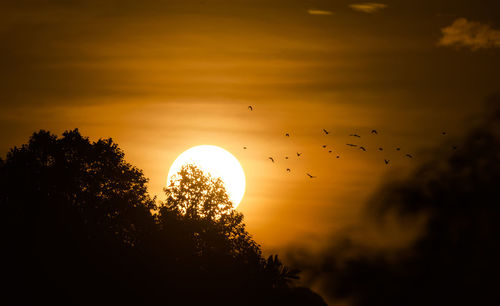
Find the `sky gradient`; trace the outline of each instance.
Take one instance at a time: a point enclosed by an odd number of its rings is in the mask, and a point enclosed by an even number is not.
[[[3,157],[10,147],[24,143],[35,130],[46,129],[58,134],[75,127],[93,139],[112,137],[125,152],[128,161],[141,169],[150,180],[150,192],[162,199],[169,166],[179,154],[191,147],[204,144],[220,146],[238,157],[246,173],[247,189],[239,210],[244,213],[249,231],[266,251],[282,250],[305,238],[317,245],[334,233],[357,222],[361,208],[384,178],[406,173],[416,160],[425,158],[426,150],[437,145],[451,144],[481,115],[483,98],[500,90],[500,5],[498,1],[389,1],[368,4],[354,1],[155,1],[47,1],[3,1],[0,5],[0,107],[0,147]],[[368,152],[348,147],[346,143],[362,144]],[[353,132],[362,136],[358,139],[348,136]],[[317,179],[309,179],[305,173],[316,175]],[[413,154],[413,159],[404,158],[407,153]],[[376,128],[378,136],[369,132]]]

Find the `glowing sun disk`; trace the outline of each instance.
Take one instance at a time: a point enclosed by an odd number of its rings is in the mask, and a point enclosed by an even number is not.
[[[183,165],[190,164],[194,164],[204,172],[209,174],[214,178],[221,178],[225,185],[229,197],[235,208],[239,205],[244,195],[246,183],[244,171],[238,160],[229,152],[217,146],[209,145],[199,145],[191,148],[185,151],[178,156],[170,168],[167,180],[167,186],[169,185],[172,177],[180,171]]]

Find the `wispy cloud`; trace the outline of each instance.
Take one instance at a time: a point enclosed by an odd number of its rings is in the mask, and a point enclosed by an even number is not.
[[[365,3],[353,4],[349,5],[350,8],[354,10],[363,12],[368,13],[374,13],[378,11],[387,7],[387,5],[385,4],[379,3],[367,2]]]
[[[441,31],[443,35],[437,45],[446,46],[468,47],[475,50],[486,48],[500,47],[500,30],[494,29],[488,25],[473,21],[469,21],[464,18],[458,18],[449,26],[442,28]]]
[[[314,15],[331,15],[334,13],[331,11],[323,10],[319,10],[309,9],[308,12],[309,14]]]

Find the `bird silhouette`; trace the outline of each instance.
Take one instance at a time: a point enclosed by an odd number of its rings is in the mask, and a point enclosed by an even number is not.
[[[332,153],[332,150],[329,150],[328,153]]]
[[[443,130],[442,135],[446,135],[446,131],[445,133]]]
[[[272,161],[274,163],[275,162],[273,158],[271,157],[267,158]]]
[[[286,161],[288,158],[288,156],[285,156]]]
[[[286,137],[290,137],[289,133],[286,133],[285,135]]]
[[[242,148],[246,150],[248,148],[245,146]]]
[[[303,154],[298,152],[296,153],[298,157],[299,157]]]
[[[370,131],[372,132],[370,133],[374,134],[378,134],[378,132],[374,129]]]
[[[366,152],[366,149],[362,146],[359,147],[359,148],[364,151]]]
[[[455,150],[457,149],[457,146],[452,146],[452,149]]]
[[[306,173],[308,177],[309,175],[309,179],[310,178],[313,179],[311,178],[316,178],[316,176],[312,176],[311,174],[307,173]]]
[[[335,157],[338,159],[341,157],[338,155]]]
[[[379,147],[378,149],[379,151],[383,151],[383,148]]]
[[[400,150],[399,146],[398,148],[396,148],[397,151],[401,151]]]
[[[413,156],[409,154],[404,155],[409,158],[413,158]]]
[[[355,147],[357,147],[357,145],[348,143],[349,144],[345,144],[348,146]]]
[[[290,168],[287,168],[286,170],[287,172],[291,172]]]
[[[326,145],[324,145],[321,147],[325,148],[328,146]]]
[[[386,165],[390,163],[388,162],[391,160],[384,159],[384,161]]]
[[[351,134],[348,136],[356,137],[360,138],[361,136],[357,134]]]
[[[330,133],[325,129],[323,129],[323,132],[327,135]]]
[[[253,111],[253,107],[252,106],[248,106],[248,109],[251,111]]]

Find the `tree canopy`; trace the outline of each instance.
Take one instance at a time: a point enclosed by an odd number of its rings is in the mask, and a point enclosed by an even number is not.
[[[298,272],[283,265],[276,255],[264,260],[260,247],[246,230],[242,214],[233,209],[222,182],[207,175],[193,165],[187,165],[178,173],[173,183],[165,188],[166,200],[161,203],[147,193],[147,180],[141,171],[125,161],[124,154],[112,139],[103,139],[93,142],[73,129],[58,137],[46,131],[34,133],[27,144],[11,149],[4,160],[0,158],[0,205],[2,205],[4,248],[8,258],[4,263],[6,277],[9,281],[8,292],[20,305],[48,302],[54,305],[167,305],[172,304],[193,305],[206,304],[229,305],[325,305],[321,298],[306,288],[296,287],[289,282],[297,278]]]

